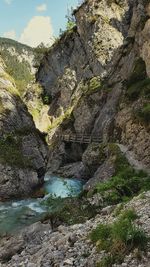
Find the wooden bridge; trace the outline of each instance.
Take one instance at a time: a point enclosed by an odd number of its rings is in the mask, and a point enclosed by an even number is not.
[[[75,134],[65,134],[60,136],[61,141],[73,143],[88,144],[92,142],[98,143],[102,143],[103,142],[102,137],[101,137],[97,135],[88,134],[82,133],[77,133]]]

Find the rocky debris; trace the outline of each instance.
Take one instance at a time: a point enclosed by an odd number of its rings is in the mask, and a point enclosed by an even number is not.
[[[87,267],[96,266],[96,263],[101,261],[102,258],[108,254],[103,251],[97,251],[96,247],[91,242],[89,238],[89,233],[100,223],[113,223],[116,218],[114,208],[110,206],[102,210],[100,214],[96,215],[96,217],[89,220],[82,224],[78,224],[71,226],[65,226],[61,225],[52,233],[50,225],[44,225],[40,223],[37,223],[25,229],[15,240],[15,247],[20,245],[19,253],[14,250],[12,254],[13,237],[7,240],[1,239],[1,248],[0,253],[2,262],[0,266],[4,267],[33,266],[40,267],[57,266],[61,267],[66,266]],[[150,199],[150,191],[134,198],[129,203],[125,205],[123,209],[134,208],[138,216],[135,223],[149,235],[150,233],[150,225],[149,221],[150,213],[149,203]],[[135,251],[126,256],[122,264],[112,265],[115,267],[127,266],[136,267],[149,267],[150,253],[148,247],[148,254],[142,254],[141,259],[137,259]],[[7,253],[11,258],[7,258],[7,263],[3,262],[6,258],[3,253],[6,247],[7,249]]]
[[[13,257],[14,259],[17,258],[17,253],[20,254],[26,246],[27,244],[29,245],[34,244],[38,245],[41,241],[44,233],[44,235],[51,232],[51,228],[50,225],[42,224],[39,222],[36,223],[28,227],[22,231],[20,233],[17,237],[9,237],[3,238],[2,243],[1,241],[0,256],[0,262],[3,261],[8,261]],[[14,256],[15,254],[16,256],[16,257]]]

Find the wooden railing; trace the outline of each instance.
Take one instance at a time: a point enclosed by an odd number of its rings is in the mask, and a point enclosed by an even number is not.
[[[60,136],[61,140],[66,142],[79,143],[83,143],[87,144],[92,142],[101,143],[102,143],[102,139],[101,137],[97,135],[86,134],[80,133],[76,133],[78,134],[65,134]]]

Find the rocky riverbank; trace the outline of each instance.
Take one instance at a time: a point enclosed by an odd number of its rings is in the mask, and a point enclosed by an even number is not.
[[[110,206],[101,210],[101,211],[96,217],[86,221],[85,223],[69,226],[61,225],[53,231],[49,222],[44,224],[40,223],[35,224],[26,229],[16,237],[6,238],[0,241],[1,246],[0,253],[0,257],[1,261],[5,261],[0,265],[3,267],[17,267],[21,266],[32,267],[64,267],[74,266],[79,267],[89,267],[102,266],[104,265],[99,265],[102,259],[108,255],[105,251],[99,251],[97,247],[91,242],[89,235],[92,230],[96,228],[98,224],[106,224],[108,223],[113,224],[124,210],[134,209],[138,216],[134,223],[149,236],[150,232],[150,224],[149,220],[150,216],[150,191],[134,198],[129,203],[122,206]],[[150,255],[150,249],[148,245],[146,253],[135,250],[126,255],[122,263],[120,264],[113,264],[114,267],[149,267]]]

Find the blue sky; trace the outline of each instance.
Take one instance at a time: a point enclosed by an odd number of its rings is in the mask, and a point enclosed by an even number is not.
[[[18,40],[29,45],[34,46],[43,41],[45,44],[51,42],[51,36],[58,36],[60,28],[64,30],[66,25],[66,20],[65,16],[67,13],[67,7],[75,7],[79,4],[80,0],[0,0],[0,36],[2,36]]]

